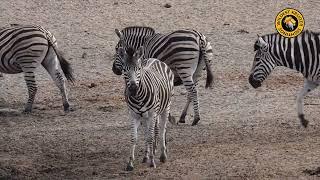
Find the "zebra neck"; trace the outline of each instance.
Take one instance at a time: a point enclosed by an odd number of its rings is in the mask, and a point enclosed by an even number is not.
[[[305,75],[305,74],[302,62],[301,63],[301,59],[298,58],[291,55],[291,53],[287,52],[285,53],[281,52],[278,54],[277,52],[273,52],[275,53],[271,54],[273,60],[274,59],[275,66],[281,66],[289,68],[293,70],[299,71],[300,72]]]
[[[148,81],[147,74],[146,74],[144,69],[141,69],[140,80],[139,87],[138,85],[137,97],[139,97],[143,96],[143,95],[147,90],[148,92],[148,82],[145,81]]]
[[[298,39],[294,38],[285,38],[276,33],[275,37],[271,37],[268,39],[272,39],[272,45],[270,48],[270,52],[271,58],[274,62],[276,66],[283,66],[300,72],[304,74],[305,74],[304,69],[304,67],[302,61],[301,56],[296,53],[297,49],[295,41]]]
[[[143,46],[145,47],[149,40],[152,39],[153,35],[139,35],[141,36],[136,36],[134,39],[134,41],[131,41],[129,42],[130,46],[134,48],[134,50],[136,50],[140,47]]]

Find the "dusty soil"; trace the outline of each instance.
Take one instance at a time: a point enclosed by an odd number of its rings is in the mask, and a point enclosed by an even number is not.
[[[112,0],[82,0],[78,1],[58,0],[21,0],[19,1],[2,1],[0,21],[3,26],[11,23],[38,24],[43,25],[53,32],[58,40],[59,46],[73,66],[77,80],[74,85],[68,85],[70,98],[74,111],[64,115],[61,99],[57,89],[43,68],[39,68],[37,75],[39,89],[36,99],[35,108],[32,114],[21,114],[28,93],[22,75],[4,75],[0,80],[0,179],[163,179],[307,179],[316,177],[319,173],[320,159],[320,124],[319,119],[320,93],[317,89],[305,98],[305,113],[311,124],[307,129],[301,128],[296,114],[295,97],[302,85],[302,76],[294,71],[283,68],[277,68],[260,89],[255,90],[248,84],[247,80],[254,54],[253,45],[257,34],[275,33],[273,21],[277,13],[285,7],[293,7],[299,9],[305,17],[307,29],[318,31],[320,26],[319,5],[318,1],[262,1],[246,0],[242,1],[212,0],[193,1],[189,0],[153,1],[133,0],[122,1]],[[183,28],[194,28],[206,34],[212,43],[214,50],[212,65],[215,77],[215,86],[211,89],[204,89],[204,77],[200,83],[201,120],[199,125],[191,128],[192,114],[188,116],[187,124],[168,125],[168,138],[169,158],[166,164],[161,164],[157,158],[158,168],[152,169],[140,163],[142,158],[143,140],[141,133],[137,152],[136,169],[132,172],[124,171],[129,153],[129,126],[126,107],[123,98],[123,80],[111,72],[112,57],[117,39],[113,28],[122,28],[131,25],[147,25],[155,28],[161,33]],[[172,113],[178,118],[186,100],[185,91],[182,87],[177,87],[173,104]],[[171,8],[163,7],[167,3],[171,4]],[[95,82],[96,87],[89,87]]]

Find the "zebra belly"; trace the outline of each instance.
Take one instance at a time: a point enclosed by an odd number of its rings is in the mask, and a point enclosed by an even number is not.
[[[9,63],[11,64],[1,65],[0,66],[0,71],[1,73],[10,74],[17,74],[22,72],[22,70],[20,66],[18,64],[14,63]]]

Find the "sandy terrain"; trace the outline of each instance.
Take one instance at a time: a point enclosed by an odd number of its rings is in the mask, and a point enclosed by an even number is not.
[[[306,130],[300,126],[296,113],[295,98],[302,85],[302,76],[296,72],[282,68],[277,68],[260,89],[255,90],[249,85],[247,80],[254,54],[253,45],[257,35],[275,32],[273,21],[277,13],[285,7],[293,7],[299,9],[305,17],[307,29],[320,31],[319,1],[262,1],[246,0],[242,1],[212,0],[173,0],[169,1],[153,0],[149,1],[137,0],[118,1],[114,0],[21,0],[19,1],[1,1],[0,12],[0,21],[3,26],[10,23],[39,24],[46,27],[55,34],[60,48],[73,66],[77,80],[74,85],[69,85],[70,100],[75,111],[64,115],[61,99],[57,89],[43,68],[39,68],[37,75],[39,88],[33,113],[26,115],[22,113],[27,93],[22,74],[0,76],[0,179],[165,179],[299,179],[309,179],[317,177],[317,169],[320,165],[320,124],[319,119],[320,93],[317,89],[305,98],[305,108],[306,118],[310,120],[310,125]],[[148,25],[163,33],[182,28],[194,28],[206,34],[215,50],[212,62],[216,83],[212,89],[204,89],[204,77],[200,83],[201,120],[199,125],[191,128],[192,114],[187,116],[187,124],[177,125],[170,124],[168,128],[168,138],[169,158],[166,164],[161,164],[157,158],[158,167],[152,170],[142,163],[143,137],[141,132],[137,152],[136,169],[132,172],[124,171],[129,153],[129,126],[126,107],[123,98],[123,80],[111,72],[112,57],[117,39],[113,28],[121,28],[131,25]],[[178,118],[186,100],[185,90],[179,86],[175,91],[172,113]],[[165,8],[164,3],[170,3],[173,7]],[[90,87],[91,83],[95,83],[95,87]]]

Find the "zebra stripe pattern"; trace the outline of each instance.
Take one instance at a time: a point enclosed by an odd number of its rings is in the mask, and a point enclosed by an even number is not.
[[[140,46],[144,46],[144,58],[155,58],[166,63],[172,70],[175,76],[174,84],[179,85],[184,84],[188,92],[187,102],[181,115],[179,122],[184,124],[188,108],[191,102],[193,103],[194,119],[192,125],[196,125],[200,119],[198,92],[196,86],[201,73],[201,69],[205,66],[207,74],[206,88],[212,85],[213,79],[213,75],[209,63],[210,58],[212,55],[212,48],[209,42],[207,41],[205,36],[199,32],[194,30],[180,30],[167,34],[162,34],[156,33],[152,28],[146,27],[128,27],[120,31],[116,29],[116,33],[120,39],[116,47],[116,51],[120,46],[126,49],[131,48],[137,50]],[[115,74],[120,75],[123,64],[118,54],[116,54],[114,63],[112,69]]]
[[[303,108],[303,99],[305,95],[314,89],[319,86],[320,80],[320,34],[313,32],[309,31],[305,31],[296,37],[292,38],[287,38],[283,37],[277,33],[273,34],[266,35],[259,37],[255,44],[254,48],[256,52],[250,76],[249,77],[249,83],[255,88],[260,87],[262,83],[276,66],[284,66],[298,71],[302,73],[304,77],[304,86],[298,95],[297,100],[297,113],[302,125],[307,128],[308,122],[304,117]]]
[[[154,161],[154,157],[156,148],[156,141],[158,135],[156,131],[160,130],[160,140],[161,152],[160,161],[165,162],[167,158],[167,154],[165,139],[166,129],[166,125],[170,115],[170,111],[171,99],[173,95],[174,75],[170,68],[164,63],[156,59],[148,59],[144,60],[144,66],[142,66],[143,47],[139,48],[136,52],[131,48],[126,50],[121,47],[118,50],[123,63],[122,70],[126,84],[125,95],[129,111],[129,117],[131,121],[131,127],[132,131],[131,136],[132,147],[131,151],[131,155],[127,166],[127,170],[133,170],[134,153],[137,140],[137,130],[141,122],[144,127],[145,131],[146,146],[145,157],[143,158],[143,162],[150,161],[150,167],[157,167]]]
[[[63,101],[64,110],[69,111],[69,104],[65,86],[65,81],[63,75],[64,74],[68,80],[72,81],[74,80],[70,64],[65,60],[57,49],[57,45],[55,37],[47,30],[41,26],[27,25],[21,25],[15,24],[10,26],[1,28],[0,31],[0,72],[2,73],[11,74],[24,73],[24,78],[26,82],[29,96],[25,108],[24,112],[31,112],[34,100],[37,90],[37,86],[35,78],[35,69],[41,65],[45,68],[57,85],[61,92]]]

